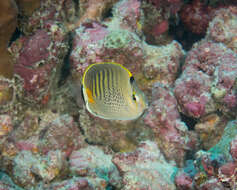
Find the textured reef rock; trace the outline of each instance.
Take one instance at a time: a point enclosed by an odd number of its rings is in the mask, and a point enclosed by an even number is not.
[[[175,181],[176,185],[178,189],[213,189],[217,188],[220,189],[235,189],[236,185],[237,175],[236,176],[237,167],[235,155],[236,147],[235,148],[236,143],[237,133],[237,125],[236,120],[228,122],[227,124],[222,137],[216,145],[211,148],[207,151],[198,151],[195,155],[195,161],[190,160],[186,164],[184,168],[177,174]]]
[[[100,21],[98,22],[102,21],[105,16],[105,13],[119,0],[81,0],[78,8],[79,10],[80,18],[73,22],[68,24],[67,25],[68,30],[70,30],[70,31],[75,29],[85,22],[86,22],[89,20]]]
[[[39,115],[28,113],[28,116],[26,115],[24,120],[17,129],[15,129],[1,145],[1,168],[10,174],[14,181],[21,186],[34,186],[39,181],[38,177],[44,181],[50,181],[57,176],[63,175],[67,170],[65,163],[72,151],[86,146],[83,138],[76,124],[70,116],[66,115],[60,115],[47,113],[39,119]],[[26,176],[22,178],[23,173]]]
[[[3,138],[9,134],[13,129],[13,126],[11,117],[8,115],[0,115],[0,137],[2,141],[3,139]]]
[[[199,118],[206,115],[214,112],[218,110],[226,114],[236,114],[237,100],[236,94],[234,89],[235,81],[235,77],[237,73],[237,58],[235,53],[223,45],[207,41],[203,41],[194,45],[191,51],[189,51],[184,64],[183,68],[183,72],[180,78],[176,80],[174,92],[182,112],[187,115],[192,117]]]
[[[231,159],[230,148],[230,144],[232,140],[234,140],[237,134],[237,122],[235,119],[234,121],[230,121],[225,128],[224,132],[221,139],[220,140],[216,145],[209,150],[209,152],[213,153],[217,153],[222,154],[227,158],[230,160]]]
[[[60,151],[51,151],[45,156],[41,156],[32,154],[30,151],[22,151],[14,158],[13,162],[14,166],[13,167],[13,179],[15,183],[25,187],[28,188],[35,185],[38,179],[36,178],[40,178],[41,180],[45,182],[49,182],[59,175],[60,172],[64,166],[62,165],[65,161],[65,159]]]
[[[236,53],[237,53],[237,35],[236,37],[237,29],[237,7],[233,7],[225,8],[221,9],[216,12],[216,16],[214,18],[210,23],[208,28],[206,38],[212,40],[216,42],[220,42],[225,44],[225,45],[231,49]]]
[[[5,190],[76,190],[143,190],[171,190],[178,189],[187,190],[236,189],[237,163],[237,141],[236,120],[237,108],[237,98],[236,13],[236,6],[223,6],[223,0],[204,1],[200,0],[187,1],[179,0],[44,0],[16,0],[16,5],[13,1],[1,1],[1,5],[10,5],[12,11],[1,6],[0,49],[1,56],[0,67],[0,112],[5,112],[0,114],[0,189]],[[88,66],[97,62],[119,62],[132,72],[138,85],[148,97],[149,107],[139,119],[132,121],[108,121],[93,116],[86,110],[81,97],[80,86],[83,73]],[[181,32],[187,32],[204,35],[207,29],[206,37],[192,46],[192,50],[185,52],[179,42],[172,40],[179,35],[175,30],[184,25],[188,31],[183,28]],[[14,59],[14,71],[6,50],[8,45]],[[16,26],[18,21],[16,33],[12,36]],[[19,15],[16,19],[17,13],[17,3]],[[180,17],[182,24],[178,24]],[[8,16],[4,13],[8,10]]]
[[[17,14],[18,12],[17,7],[14,1],[15,0],[8,0],[4,1],[1,1],[0,4],[0,58],[1,56],[0,63],[0,112],[4,112],[10,109],[10,107],[14,102],[14,83],[12,79],[13,75],[13,61],[8,51],[7,50],[8,45],[12,35],[16,28],[17,22]]]
[[[114,156],[112,161],[118,168],[120,172],[123,177],[123,181],[124,187],[121,189],[125,190],[146,189],[155,190],[159,189],[160,190],[174,190],[175,186],[173,182],[174,175],[176,174],[176,168],[166,162],[162,154],[155,143],[150,141],[146,141],[141,143],[137,149],[133,152],[127,153],[119,153]]]
[[[172,39],[168,34],[169,24],[169,19],[175,16],[180,9],[183,4],[183,0],[143,0],[141,5],[141,9],[143,14],[142,18],[140,22],[142,26],[141,28],[146,38],[146,42],[150,44],[154,44],[158,45],[170,43]]]
[[[142,26],[142,19],[141,2],[137,0],[133,0],[129,1],[125,0],[122,0],[115,4],[113,8],[113,19],[110,21],[105,22],[107,23],[115,28],[116,27],[119,29],[125,29],[135,33],[139,35],[141,35],[142,31],[141,32]]]
[[[18,186],[15,185],[9,176],[1,172],[0,173],[0,189],[3,190],[24,190]]]
[[[11,52],[14,57],[15,61],[14,70],[20,81],[22,81],[23,97],[24,100],[33,104],[42,105],[46,105],[55,91],[55,89],[59,80],[61,66],[65,55],[67,50],[66,35],[65,31],[63,27],[56,23],[49,22],[45,24],[44,28],[38,30],[31,36],[24,36],[20,38],[12,44],[11,48]]]
[[[107,186],[108,184],[112,185],[117,188],[121,188],[121,178],[117,169],[111,160],[112,160],[112,156],[104,154],[104,153],[99,147],[93,146],[87,146],[89,147],[72,152],[69,163],[70,163],[70,169],[71,171],[74,175],[91,177],[95,176],[97,177],[105,180],[105,184],[103,185]]]
[[[194,126],[196,132],[199,138],[200,144],[201,142],[201,147],[205,150],[207,150],[214,146],[220,139],[226,126],[228,120],[224,117],[217,114],[210,114],[200,119],[198,123]]]
[[[172,41],[172,42],[164,46],[153,46],[149,45],[145,46],[144,47],[146,54],[146,59],[144,64],[143,65],[143,72],[146,79],[148,79],[148,85],[151,90],[153,83],[157,81],[158,81],[163,84],[173,86],[174,83],[177,78],[180,66],[180,63],[185,53],[179,43],[175,41]]]
[[[230,153],[234,161],[237,161],[237,135],[234,140],[232,140],[230,149]]]
[[[96,188],[95,186],[91,186],[88,181],[88,180],[84,178],[80,178],[74,177],[71,179],[63,180],[59,182],[54,182],[50,184],[44,183],[46,184],[40,184],[34,189],[37,190],[70,190],[92,190]]]
[[[200,0],[195,0],[190,3],[191,4],[185,4],[187,5],[183,6],[180,12],[180,17],[184,25],[192,32],[198,34],[205,34],[207,28],[210,20],[211,20],[212,16],[213,9],[211,6],[207,6],[205,3]]]
[[[110,121],[97,118],[93,116],[85,110],[80,111],[80,116],[79,120],[80,126],[83,130],[87,142],[94,144],[104,145],[108,145],[115,151],[130,151],[134,149],[139,142],[139,141],[147,139],[152,137],[152,133],[150,129],[144,126],[143,121],[142,123],[142,118],[136,121],[129,121],[125,122],[117,121]]]
[[[34,34],[39,28],[43,28],[47,22],[60,22],[61,24],[65,24],[65,23],[70,21],[76,19],[76,9],[75,4],[73,0],[58,0],[60,1],[52,0],[45,0],[37,1],[39,0],[34,1],[34,3],[28,0],[27,1],[23,0],[18,0],[19,4],[20,13],[23,17],[24,18],[20,20],[20,24],[19,28],[23,33],[28,35],[30,34]],[[28,2],[31,6],[29,7],[27,6]],[[35,7],[39,7],[36,10]]]
[[[187,127],[185,123],[181,121],[180,115],[178,111],[177,102],[171,90],[167,87],[158,83],[154,87],[152,93],[152,103],[148,110],[148,114],[146,116],[144,120],[147,125],[152,129],[155,135],[157,143],[164,154],[168,160],[174,160],[178,165],[182,166],[186,153],[188,149],[195,149],[195,143],[196,139],[194,133],[193,135],[189,132]]]

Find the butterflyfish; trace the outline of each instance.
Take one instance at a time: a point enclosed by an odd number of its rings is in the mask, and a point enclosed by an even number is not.
[[[120,64],[112,62],[105,62],[103,63],[99,63],[91,64],[85,71],[83,75],[82,82],[82,95],[88,111],[93,115],[100,118],[111,120],[131,120],[136,119],[142,115],[144,111],[147,107],[147,100],[144,93],[139,89],[131,72],[126,68]]]

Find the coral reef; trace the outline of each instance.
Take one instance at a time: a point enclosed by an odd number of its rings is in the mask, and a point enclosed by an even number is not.
[[[187,5],[183,6],[180,12],[180,17],[185,26],[192,32],[198,34],[205,34],[207,28],[210,20],[212,19],[213,9],[211,6],[204,5],[206,4],[200,0],[195,0],[190,3],[191,4],[185,4]]]
[[[173,184],[173,179],[176,173],[176,168],[166,162],[164,157],[160,151],[155,143],[150,141],[142,142],[134,152],[126,153],[119,153],[114,156],[112,161],[116,165],[123,176],[124,190],[141,189],[147,189],[154,190],[158,189],[163,190],[171,190],[175,189],[174,182]]]
[[[143,17],[142,31],[146,37],[146,42],[150,44],[160,45],[163,44],[169,44],[172,39],[168,34],[169,25],[169,21],[172,17],[176,17],[178,12],[183,4],[183,1],[179,0],[162,0],[164,1],[158,0],[143,0],[142,3],[141,8],[144,16]]]
[[[220,139],[226,126],[227,120],[228,122],[227,118],[219,116],[218,114],[210,114],[200,119],[200,120],[194,127],[197,134],[199,138],[200,142],[201,145],[204,150],[207,150],[214,146]]]
[[[0,155],[0,189],[7,190],[116,190],[175,190],[236,189],[237,173],[237,99],[236,2],[217,0],[208,1],[204,0],[185,1],[181,0],[68,0],[7,0],[1,1],[0,38]],[[92,115],[87,111],[81,96],[81,79],[87,66],[98,62],[119,62],[131,71],[139,87],[147,96],[149,103],[148,108],[140,118],[132,121],[113,121],[100,119]]]
[[[57,23],[49,22],[45,24],[44,28],[37,30],[32,36],[24,37],[19,38],[16,42],[13,43],[10,50],[15,60],[14,70],[15,74],[19,76],[19,80],[23,81],[23,87],[22,85],[23,93],[23,99],[28,102],[34,103],[38,105],[46,105],[52,96],[59,80],[60,72],[62,65],[63,60],[67,50],[66,36],[65,29]]]
[[[112,185],[117,188],[121,188],[121,177],[120,177],[117,169],[111,160],[112,160],[112,156],[104,154],[104,152],[98,147],[93,146],[89,146],[87,147],[71,153],[69,164],[70,162],[70,168],[71,172],[79,176],[85,176],[90,177],[97,176],[97,177],[105,180],[105,186],[109,185],[108,184]]]
[[[207,151],[198,151],[195,155],[195,160],[190,160],[186,165],[177,175],[175,181],[178,189],[212,189],[218,188],[219,189],[236,189],[236,171],[237,166],[235,161],[235,146],[234,146],[236,139],[237,132],[236,129],[237,125],[236,124],[236,120],[232,121],[228,122],[225,129],[222,137],[216,145],[211,148]]]
[[[159,146],[168,160],[174,160],[180,166],[182,166],[186,153],[188,149],[194,149],[196,140],[194,136],[189,132],[187,127],[185,123],[181,121],[177,106],[177,102],[172,92],[169,88],[158,83],[154,85],[152,92],[152,103],[144,120],[147,125],[153,130]],[[175,155],[179,155],[178,157]]]
[[[14,0],[7,0],[5,1],[1,1],[0,4],[0,11],[1,9],[0,18],[0,58],[1,56],[0,63],[0,112],[4,112],[8,110],[10,105],[13,103],[13,98],[14,90],[12,76],[13,78],[13,62],[11,57],[8,51],[7,50],[10,40],[14,31],[15,31],[17,23],[17,16],[18,10]]]
[[[188,115],[192,117],[199,118],[211,113],[213,113],[218,110],[226,114],[236,114],[236,94],[233,88],[235,83],[235,78],[237,70],[237,63],[236,65],[237,58],[235,53],[221,44],[211,42],[207,41],[201,41],[193,46],[192,50],[188,54],[185,60],[185,63],[183,67],[183,72],[179,79],[176,80],[175,85],[174,91],[175,95],[183,113]]]
[[[206,38],[212,40],[216,42],[220,42],[225,44],[225,45],[231,49],[236,53],[237,53],[237,42],[236,35],[235,35],[237,32],[237,8],[233,6],[228,7],[230,8],[221,9],[216,12],[216,16],[214,18],[209,24],[209,26],[207,32]]]

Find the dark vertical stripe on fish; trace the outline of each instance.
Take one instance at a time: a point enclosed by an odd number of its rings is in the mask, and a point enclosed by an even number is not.
[[[97,72],[98,78],[98,83],[99,95],[99,99],[101,99],[101,79],[102,81],[101,71],[99,71]]]
[[[115,85],[114,84],[114,73],[113,69],[110,69],[111,73],[111,88],[114,94]]]
[[[101,72],[102,78],[101,82],[102,94],[102,98],[104,98],[105,92],[105,84],[104,86],[105,75],[104,68]]]
[[[97,89],[96,85],[97,83],[96,78],[96,74],[93,74],[94,87],[93,90],[95,92],[95,96],[96,98],[98,94],[97,93],[96,87]]]
[[[111,74],[109,69],[107,69],[107,87],[108,91],[109,91],[111,87],[110,88],[111,80]]]
[[[88,76],[90,82],[89,86],[90,85],[89,87],[92,93],[92,96],[95,97],[94,88],[94,83],[93,76],[89,75]]]
[[[99,90],[99,73],[97,72],[95,73],[96,79],[96,87],[97,97],[101,96],[100,95]]]

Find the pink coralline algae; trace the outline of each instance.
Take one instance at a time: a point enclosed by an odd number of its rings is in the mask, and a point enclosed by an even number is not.
[[[180,12],[180,17],[184,25],[192,32],[198,34],[205,34],[207,28],[210,20],[211,20],[211,13],[213,8],[209,6],[205,5],[205,3],[200,0],[195,0],[190,3],[192,4],[187,4],[183,6]]]
[[[77,149],[84,146],[84,139],[81,134],[76,124],[73,120],[73,118],[67,115],[63,115],[59,116],[48,113],[51,118],[47,118],[47,116],[41,118],[41,122],[38,122],[38,119],[34,116],[28,116],[25,121],[24,120],[18,129],[11,134],[11,138],[14,139],[15,144],[17,148],[21,151],[22,150],[26,150],[38,153],[45,154],[52,150],[60,150],[67,156],[69,156],[73,150]]]
[[[234,161],[237,161],[237,135],[236,135],[235,139],[231,142],[230,153]]]
[[[168,45],[156,47],[158,46],[152,46],[148,45],[144,47],[146,54],[146,59],[144,64],[143,65],[143,72],[146,78],[149,79],[151,85],[155,82],[153,81],[159,81],[160,83],[172,86],[174,83],[177,77],[178,72],[180,67],[180,61],[183,57],[185,53],[180,45],[180,44],[175,41],[174,41]]]
[[[110,22],[106,22],[110,25],[114,25],[114,27],[118,27],[118,28],[122,29],[126,29],[130,31],[136,32],[137,34],[141,34],[142,20],[141,2],[137,0],[133,0],[127,1],[128,0],[124,0],[117,3],[116,3],[113,9],[113,20]]]
[[[22,80],[23,96],[22,98],[27,101],[43,105],[47,104],[57,84],[58,79],[60,70],[62,65],[63,59],[66,53],[67,46],[65,42],[66,38],[66,34],[64,30],[61,26],[56,23],[49,22],[45,25],[43,29],[37,30],[32,36],[28,36],[22,37],[15,42],[11,47],[11,51],[13,55],[16,62],[14,66],[15,74],[19,76],[20,80]]]
[[[178,0],[143,0],[141,5],[142,15],[144,15],[141,20],[143,34],[146,36],[146,41],[150,44],[167,44],[171,42],[172,40],[168,34],[169,26],[170,24],[169,19],[173,16],[177,15],[177,13],[180,9],[183,3],[182,1]]]
[[[173,181],[173,179],[177,169],[165,161],[164,157],[160,151],[155,143],[150,141],[146,141],[141,143],[137,149],[133,152],[127,153],[120,153],[116,154],[113,158],[113,162],[118,168],[120,172],[123,176],[123,183],[124,185],[123,190],[149,189],[150,190],[174,190],[175,188]]]
[[[21,20],[20,29],[25,34],[30,34],[34,33],[39,29],[37,28],[42,28],[45,24],[46,23],[50,21],[55,21],[63,23],[68,21],[73,22],[76,18],[75,4],[74,4],[73,0],[61,0],[57,1],[53,0],[41,0],[40,3],[40,7],[33,12],[31,16],[25,17],[25,19]]]
[[[134,72],[139,70],[144,59],[144,54],[142,46],[141,41],[135,34],[126,30],[109,30],[107,27],[97,23],[92,22],[84,25],[77,29],[73,43],[73,50],[70,57],[73,65],[73,75],[80,76],[84,71],[87,66],[92,63],[101,62],[117,62],[126,66],[130,71]],[[130,60],[132,56],[133,60]],[[132,62],[135,64],[130,64]],[[88,43],[90,44],[88,47]]]
[[[88,177],[97,176],[98,178],[105,179],[107,185],[110,184],[117,188],[121,188],[121,178],[117,169],[111,160],[112,160],[112,156],[110,155],[106,155],[99,147],[93,146],[89,146],[86,148],[82,149],[72,152],[69,163],[70,163],[70,169],[73,174],[80,176],[86,176]]]
[[[218,110],[222,111],[224,113],[230,113],[234,111],[237,105],[237,98],[235,92],[233,88],[235,83],[235,77],[237,73],[237,58],[233,51],[232,51],[221,44],[210,42],[203,41],[196,44],[188,54],[186,58],[185,63],[181,77],[175,82],[175,87],[174,92],[182,112],[188,115],[193,117],[198,118]]]
[[[232,189],[236,189],[237,185],[236,183],[237,179],[237,163],[235,162],[228,162],[228,163],[219,168],[218,173],[218,178],[220,182],[221,182],[228,187]]]
[[[50,181],[57,176],[63,175],[66,168],[64,164],[72,151],[86,146],[83,138],[76,124],[70,116],[66,115],[60,115],[47,113],[46,115],[42,115],[39,122],[38,115],[28,114],[25,119],[16,130],[14,130],[0,147],[2,152],[1,159],[5,161],[1,164],[1,168],[8,172],[8,170],[16,183],[22,186],[35,186],[37,182],[35,175],[39,176],[46,181]],[[23,172],[27,177],[23,178],[22,177]],[[14,171],[12,174],[10,167]]]
[[[217,11],[215,14],[216,15],[210,23],[208,28],[206,38],[213,41],[218,42],[224,43],[225,45],[231,49],[236,53],[237,53],[237,39],[236,35],[237,31],[237,8],[233,6],[231,6],[227,8],[223,8]]]
[[[150,127],[153,131],[157,140],[159,146],[168,160],[174,160],[178,165],[182,166],[185,156],[187,150],[191,148],[195,148],[194,143],[195,145],[195,136],[188,132],[187,127],[181,120],[178,110],[178,105],[176,100],[171,90],[167,87],[163,86],[160,84],[155,84],[153,91],[153,98],[152,96],[153,101],[144,120],[146,125]]]
[[[178,174],[175,178],[175,183],[178,190],[192,190],[193,188],[193,182],[192,178],[188,176],[188,175],[184,173],[182,173]]]

